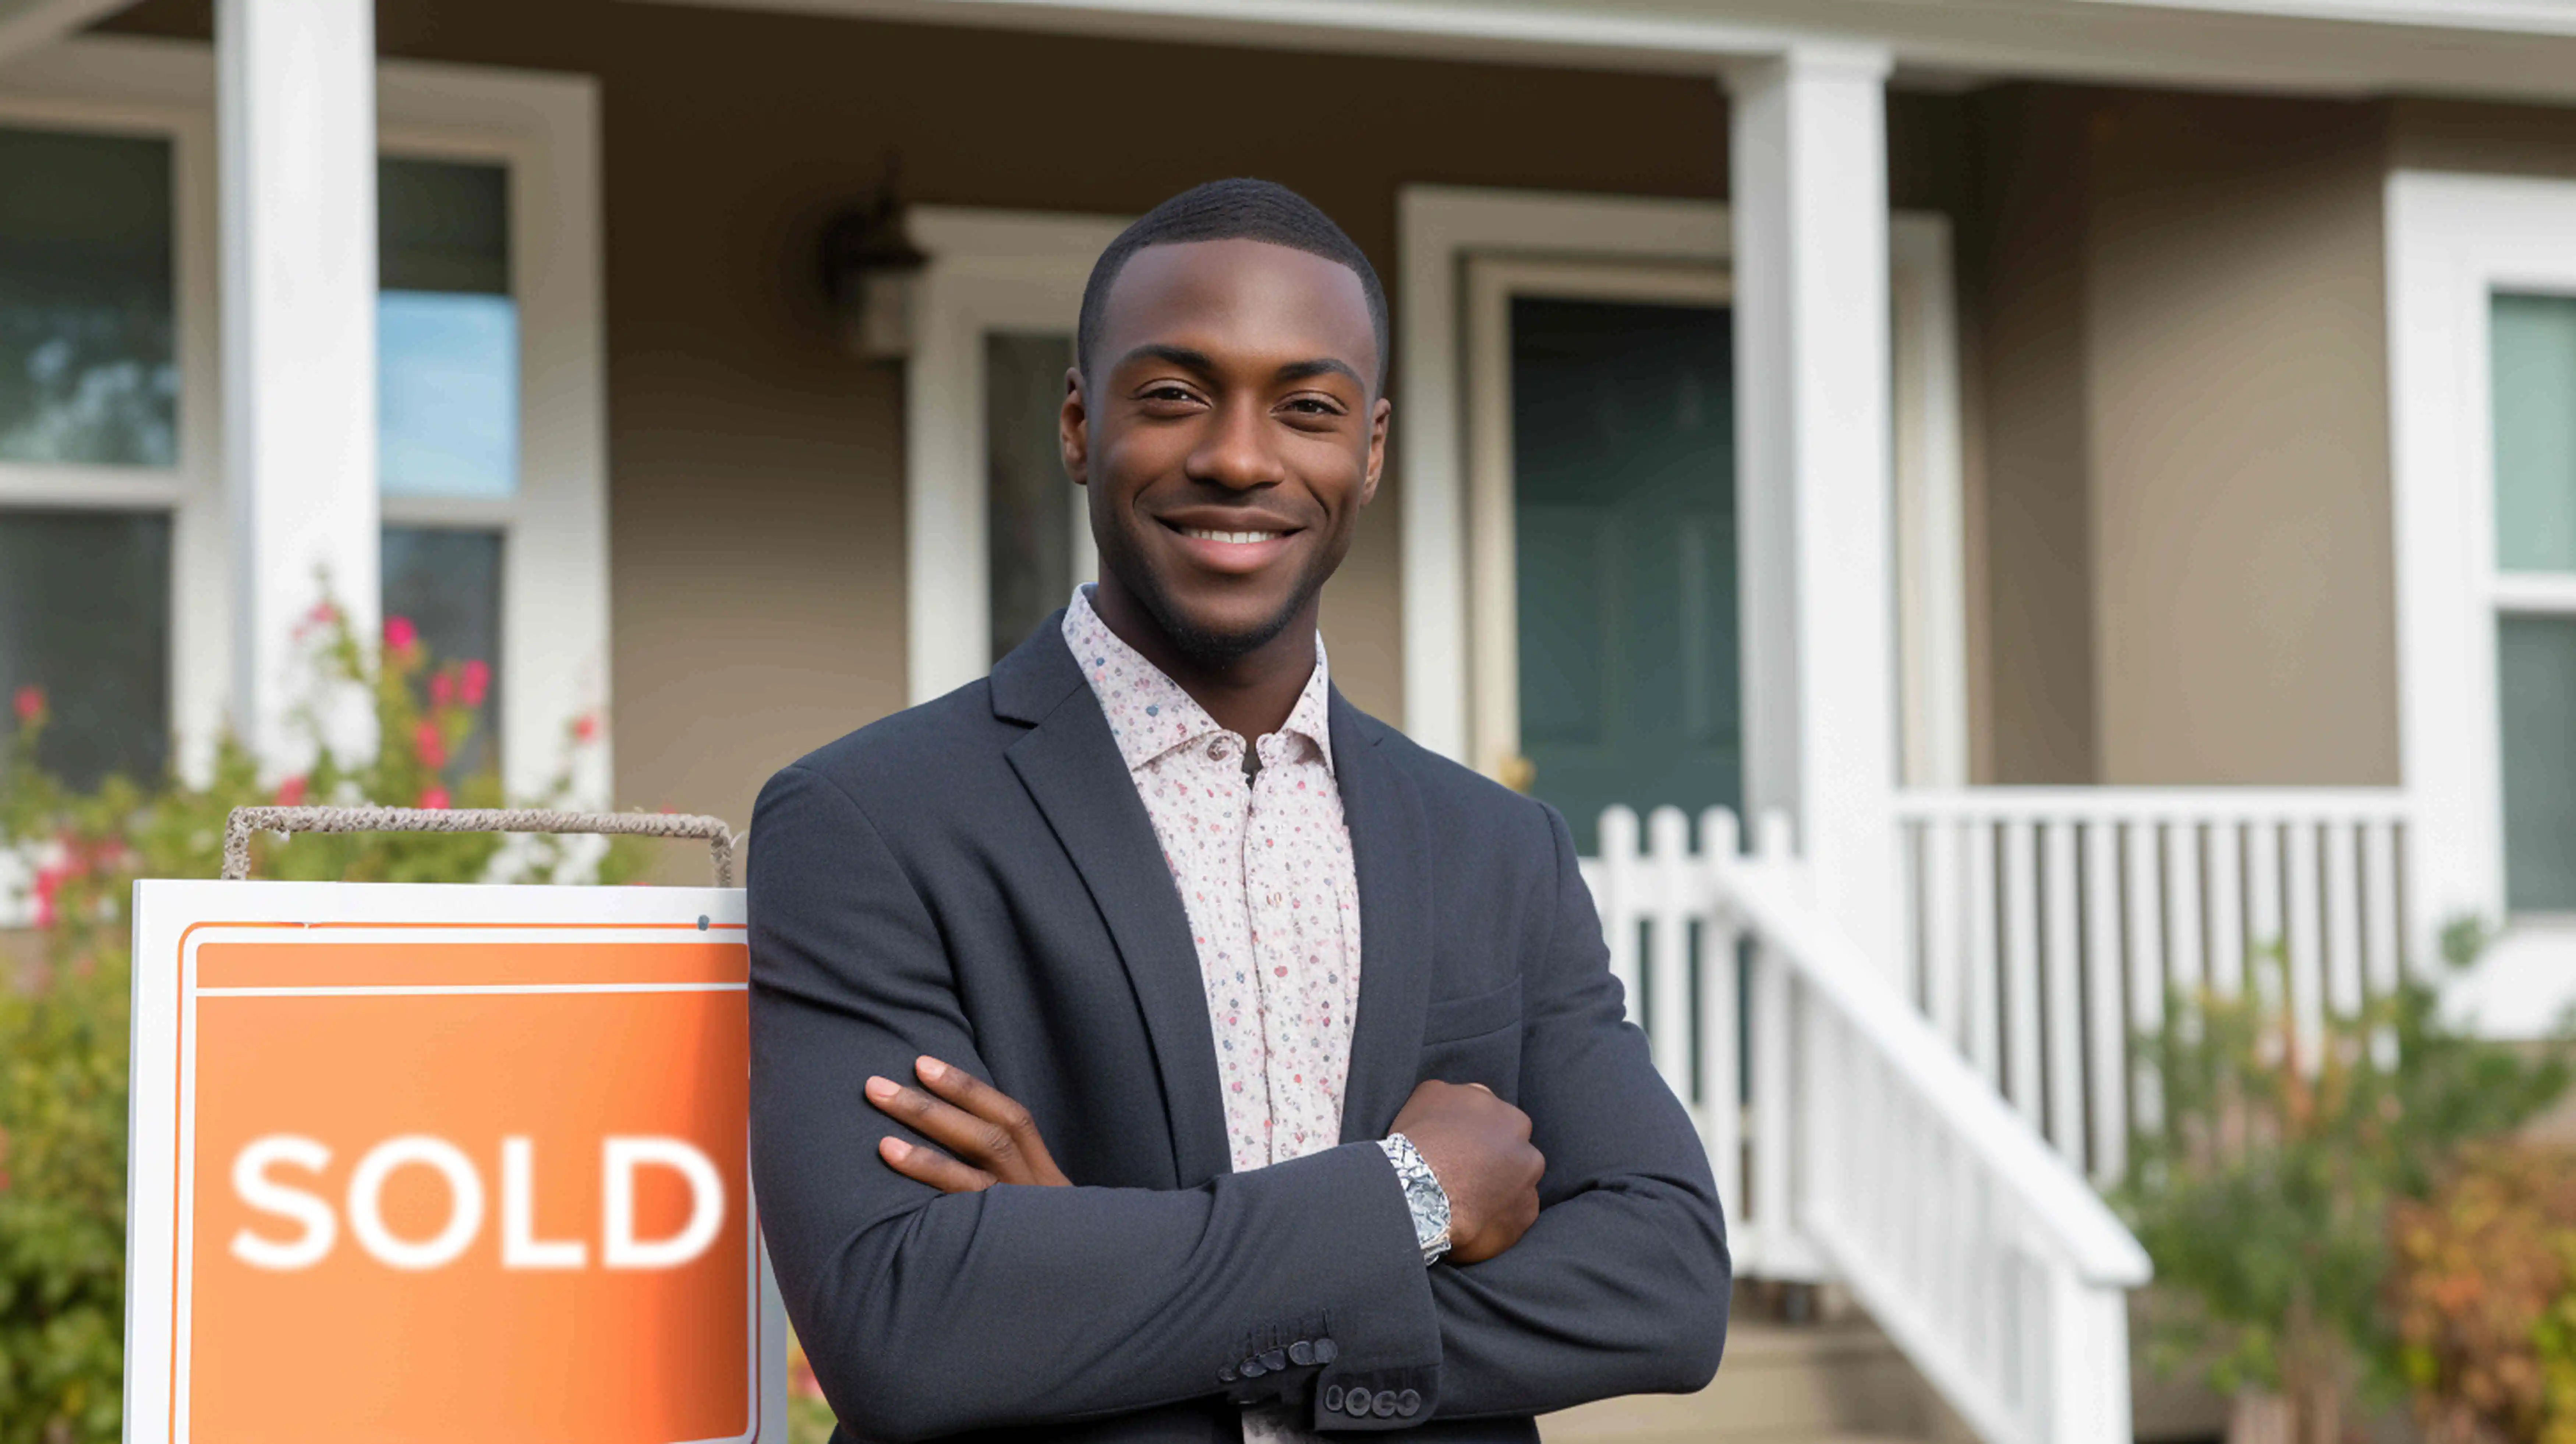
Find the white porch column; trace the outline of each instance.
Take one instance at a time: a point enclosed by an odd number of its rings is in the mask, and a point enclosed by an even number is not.
[[[1890,59],[1882,52],[1801,47],[1731,71],[1731,197],[1735,244],[1735,328],[1747,803],[1754,813],[1779,807],[1792,814],[1824,908],[1893,977],[1899,965],[1897,837],[1892,811],[1897,755],[1892,524],[1889,210],[1883,90]]]
[[[344,609],[366,644],[376,643],[380,602],[376,454],[376,246],[375,63],[371,5],[350,0],[220,0],[216,17],[225,482],[233,530],[235,725],[272,774],[299,771],[310,762],[291,713],[311,697],[295,629],[326,595]],[[374,722],[365,698],[351,690],[328,700],[322,717],[326,738],[339,750],[371,752]]]

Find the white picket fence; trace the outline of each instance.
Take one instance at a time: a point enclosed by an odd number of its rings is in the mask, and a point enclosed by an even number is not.
[[[2313,1061],[2327,1011],[2347,1015],[2395,986],[2411,919],[2406,902],[2407,811],[2402,792],[2392,790],[2252,789],[1987,788],[1900,794],[1908,947],[1895,978],[1940,1034],[2074,1166],[2106,1185],[2124,1171],[2131,1127],[2154,1122],[2155,1082],[2130,1056],[2136,1032],[2161,1027],[2168,988],[2238,993],[2263,949],[2281,949],[2295,1027]]]
[[[1641,840],[1636,815],[1616,807],[1603,816],[1601,856],[1585,865],[1617,969],[1662,1075],[1692,1110],[1714,1165],[1738,1269],[1748,1276],[1840,1278],[1969,1424],[1991,1444],[2106,1444],[2131,1438],[2125,1291],[2147,1281],[2148,1259],[2084,1180],[1813,905],[1784,822],[1768,818],[1757,849],[1744,855],[1733,815],[1718,809],[1702,816],[1697,850],[1681,812],[1659,809]]]

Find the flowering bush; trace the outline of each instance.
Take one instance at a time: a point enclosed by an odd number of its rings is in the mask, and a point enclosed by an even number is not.
[[[2309,1057],[2287,1006],[2286,966],[2275,948],[2259,959],[2245,997],[2174,996],[2163,1033],[2140,1038],[2141,1055],[2160,1058],[2165,1124],[2133,1139],[2131,1169],[2116,1199],[2155,1262],[2158,1284],[2181,1295],[2185,1313],[2162,1321],[2150,1347],[2161,1364],[2207,1360],[2213,1387],[2248,1403],[2270,1395],[2287,1408],[2289,1436],[2302,1444],[2336,1444],[2356,1392],[2389,1393],[2405,1382],[2387,1303],[2391,1216],[2408,1201],[2432,1197],[2471,1147],[2504,1137],[2557,1099],[2571,1079],[2564,1041],[2534,1057],[2460,1032],[2443,1019],[2436,985],[2418,976],[2358,1015],[2326,1017],[2318,1053]],[[2461,924],[2445,935],[2445,962],[2464,968],[2484,943],[2475,924]]]
[[[2415,1397],[2417,1415],[2431,1444],[2576,1444],[2576,1151],[2525,1144],[2480,1148],[2463,1157],[2461,1171],[2429,1199],[2399,1204],[2391,1236],[2396,1258],[2391,1294],[2397,1313],[2399,1361]]]
[[[48,720],[44,692],[24,687],[11,697],[12,731],[0,740],[0,847],[32,870],[33,948],[14,978],[0,978],[0,1444],[107,1444],[120,1438],[130,901],[136,879],[216,877],[225,820],[236,805],[371,801],[427,807],[503,805],[501,782],[488,768],[465,775],[456,760],[475,733],[491,675],[482,661],[435,662],[405,619],[389,620],[381,647],[363,644],[336,609],[322,607],[308,620],[306,637],[325,685],[359,685],[372,697],[381,740],[373,758],[344,760],[323,748],[309,772],[266,787],[252,755],[227,738],[202,784],[172,777],[149,787],[114,776],[89,793],[72,792],[37,766],[36,747]],[[255,875],[287,879],[420,882],[586,881],[576,855],[555,838],[522,839],[511,847],[489,834],[346,834],[255,842]],[[597,881],[618,882],[638,871],[648,849],[641,839],[618,839],[594,865]],[[569,740],[577,747],[596,741],[598,720],[583,718]],[[564,805],[568,773],[536,805]]]

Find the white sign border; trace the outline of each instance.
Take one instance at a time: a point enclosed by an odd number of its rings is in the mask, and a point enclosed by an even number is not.
[[[173,1349],[173,1312],[184,1312],[186,1278],[173,1276],[184,1211],[176,1207],[194,1167],[178,1146],[191,1098],[179,1088],[180,1044],[195,946],[180,956],[186,933],[201,923],[272,924],[285,929],[321,924],[406,924],[405,941],[426,941],[440,934],[418,924],[472,920],[479,938],[490,939],[493,924],[530,924],[554,942],[582,939],[567,923],[600,923],[622,942],[636,939],[626,928],[639,924],[743,925],[747,916],[741,889],[675,887],[583,887],[146,880],[135,885],[131,1016],[123,1437],[127,1444],[187,1444],[185,1402],[186,1368]],[[730,1441],[637,1441],[653,1444],[787,1444],[785,1310],[764,1246],[758,1252],[752,1412],[745,1434]],[[335,927],[330,941],[354,941],[370,934]],[[756,1206],[746,1197],[754,1240],[758,1239]],[[670,934],[674,943],[695,941],[693,929]]]

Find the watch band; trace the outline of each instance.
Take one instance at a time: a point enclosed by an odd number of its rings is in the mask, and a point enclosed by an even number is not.
[[[1413,1220],[1423,1263],[1427,1266],[1439,1260],[1451,1247],[1451,1208],[1447,1192],[1415,1146],[1404,1134],[1393,1133],[1379,1143],[1395,1170]]]

